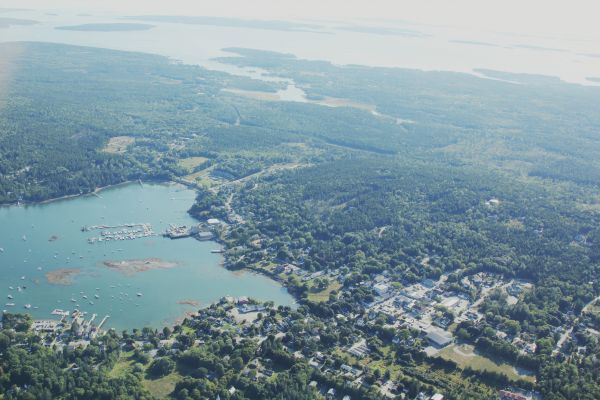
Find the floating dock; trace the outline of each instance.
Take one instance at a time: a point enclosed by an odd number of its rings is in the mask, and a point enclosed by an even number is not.
[[[114,226],[102,225],[97,226],[83,227],[82,231],[102,230],[99,235],[101,236],[89,238],[88,243],[93,244],[99,242],[105,242],[121,240],[132,240],[147,237],[156,236],[156,234],[153,230],[151,224],[147,223],[137,223],[135,224],[126,224]],[[111,231],[106,229],[120,229],[115,231]]]

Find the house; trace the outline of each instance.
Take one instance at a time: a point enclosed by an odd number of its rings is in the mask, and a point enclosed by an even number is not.
[[[431,344],[436,347],[442,348],[452,343],[453,339],[452,334],[446,331],[440,329],[434,328],[430,328],[427,332],[426,337]]]
[[[360,376],[362,373],[363,372],[346,364],[342,364],[341,367],[340,367],[342,371],[351,376],[356,377]]]
[[[518,393],[514,393],[506,390],[501,390],[500,389],[499,394],[501,400],[528,400],[526,396],[523,395]]]
[[[374,285],[373,288],[377,294],[377,295],[382,296],[383,296],[388,292],[390,288],[389,285],[382,283],[378,283]]]
[[[334,399],[336,394],[336,390],[334,388],[330,388],[327,392],[326,397],[328,400],[330,400]]]
[[[77,349],[86,349],[90,343],[89,341],[85,340],[76,340],[78,341],[73,341],[68,344],[67,346],[67,350],[69,351],[73,351]]]
[[[434,287],[435,283],[432,279],[426,279],[421,282],[421,283],[423,286],[430,289]]]

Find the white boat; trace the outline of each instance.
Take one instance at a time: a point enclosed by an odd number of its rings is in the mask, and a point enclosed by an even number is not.
[[[139,297],[142,297],[142,293],[139,292],[135,294]]]
[[[75,303],[77,302],[78,301],[73,298],[71,298],[70,301],[74,303]]]
[[[31,305],[30,304],[26,304],[25,303],[24,308],[29,309],[31,308]]]
[[[100,297],[100,296],[96,294],[96,295],[93,296],[97,299],[101,298]]]
[[[27,239],[26,235],[23,235],[22,238],[23,241],[26,241]]]
[[[83,295],[82,298],[86,299],[89,298],[85,295]]]
[[[12,300],[14,297],[13,296],[9,294],[7,297],[7,298]]]
[[[1,248],[0,246],[0,253],[4,252],[4,248]]]
[[[90,306],[91,305],[94,305],[94,302],[93,301],[89,301]]]
[[[11,290],[13,290],[15,289],[11,286],[9,286],[10,291]]]
[[[11,307],[15,306],[15,303],[6,303],[5,306]]]
[[[24,275],[23,277],[22,275],[21,280],[25,280],[26,279]]]

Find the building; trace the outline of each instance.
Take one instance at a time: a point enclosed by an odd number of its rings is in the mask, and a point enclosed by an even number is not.
[[[523,395],[518,393],[514,393],[506,390],[501,390],[500,389],[499,394],[501,400],[528,400],[526,396]]]
[[[430,289],[434,287],[435,283],[432,279],[426,279],[421,282],[422,286],[423,286]]]
[[[68,344],[67,346],[67,350],[69,351],[73,351],[77,349],[81,349],[85,350],[88,346],[90,342],[86,340],[76,340],[78,341],[73,341]]]
[[[429,400],[444,400],[444,396],[441,394],[437,393],[435,394],[429,398],[431,399]]]
[[[203,231],[199,231],[197,234],[197,238],[200,240],[209,240],[213,239],[214,236],[212,232]]]
[[[426,337],[431,344],[436,347],[441,348],[446,346],[452,343],[453,339],[452,334],[446,331],[440,329],[434,328],[430,328],[427,332]]]
[[[327,392],[326,397],[328,400],[330,400],[334,399],[336,394],[336,390],[334,388],[330,388]]]
[[[374,285],[373,288],[378,295],[381,296],[385,295],[389,290],[390,289],[389,285],[382,283],[378,283]]]

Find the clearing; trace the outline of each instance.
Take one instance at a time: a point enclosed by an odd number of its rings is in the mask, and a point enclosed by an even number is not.
[[[475,370],[484,370],[491,371],[503,374],[509,378],[515,380],[521,379],[526,381],[535,382],[534,374],[520,368],[516,369],[513,365],[503,362],[494,360],[481,355],[474,349],[474,346],[467,344],[454,344],[443,349],[436,355],[444,359],[456,362],[460,368],[470,367]]]
[[[335,281],[330,282],[329,286],[325,289],[319,292],[308,292],[308,300],[315,302],[323,302],[328,300],[329,296],[332,291],[337,291],[343,286],[339,282]]]
[[[208,161],[208,158],[204,157],[188,157],[190,158],[185,158],[181,159],[178,161],[178,165],[187,170],[191,173],[197,166],[201,165],[207,161]]]
[[[113,154],[123,154],[127,151],[127,147],[132,144],[135,140],[135,138],[127,136],[117,136],[111,138],[106,146],[102,150],[103,152]]]

